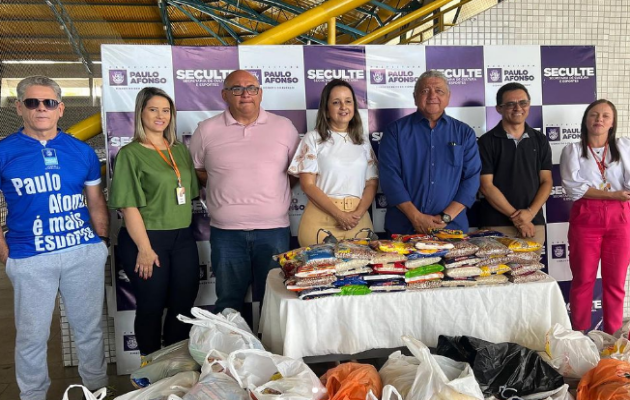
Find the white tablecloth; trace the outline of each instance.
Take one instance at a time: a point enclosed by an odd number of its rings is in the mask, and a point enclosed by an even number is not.
[[[268,351],[298,359],[309,356],[320,356],[336,354],[354,354],[373,349],[386,349],[404,346],[400,336],[406,335],[414,337],[431,347],[436,347],[439,335],[459,336],[466,335],[484,339],[491,342],[514,342],[538,351],[544,350],[545,334],[556,322],[567,328],[572,328],[559,286],[553,278],[531,283],[461,288],[442,288],[411,292],[383,293],[360,296],[336,296],[312,300],[299,300],[296,295],[285,288],[280,269],[273,269],[268,276],[259,330],[262,334],[262,342]]]

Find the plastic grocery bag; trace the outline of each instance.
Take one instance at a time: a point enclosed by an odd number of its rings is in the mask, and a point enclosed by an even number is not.
[[[402,336],[403,341],[412,353],[420,362],[414,382],[406,399],[421,400],[465,400],[484,399],[482,392],[468,363],[454,361],[445,357],[431,355],[428,347],[418,340],[407,336]]]
[[[198,382],[189,392],[184,395],[183,400],[250,400],[247,391],[239,386],[238,382],[230,376],[222,372],[211,372],[202,376]]]
[[[469,336],[451,337],[441,335],[438,339],[437,353],[455,360],[467,362],[471,365],[475,376],[485,394],[506,398],[517,396],[521,397],[527,395],[559,389],[564,383],[563,377],[540,357],[537,352],[514,343],[493,343]]]
[[[545,352],[551,357],[550,363],[562,376],[572,378],[581,378],[588,371],[595,367],[600,360],[600,355],[596,345],[591,339],[580,332],[570,330],[565,328],[559,324],[555,324],[546,334]]]
[[[115,398],[115,400],[161,400],[166,399],[171,395],[183,396],[185,394],[197,383],[199,377],[199,373],[195,371],[188,371],[179,373],[175,376],[163,379],[145,388],[130,392]]]
[[[137,388],[143,388],[164,378],[176,375],[177,373],[187,371],[199,371],[199,364],[193,359],[188,350],[189,340],[185,340],[161,349],[148,355],[145,359],[148,364],[132,373],[130,377],[133,385]]]
[[[381,368],[379,372],[382,382],[384,386],[393,386],[402,397],[406,398],[414,382],[419,363],[418,359],[416,357],[403,355],[399,350],[390,355],[385,363]]]
[[[367,393],[366,400],[404,400],[400,393],[396,389],[396,388],[390,385],[384,385],[382,392],[382,396],[380,399],[376,396],[375,396],[371,390]]]
[[[582,378],[578,386],[577,395],[577,400],[626,400],[630,399],[630,363],[623,361],[612,359],[602,359],[595,368],[587,372]]]
[[[377,370],[371,365],[351,362],[341,364],[327,371],[321,378],[321,382],[325,385],[329,400],[364,400],[368,393],[372,393],[378,398],[381,396],[383,384]]]
[[[569,392],[569,384],[565,384],[557,389],[552,391],[539,393],[523,396],[513,397],[509,397],[509,392],[506,391],[501,397],[510,400],[564,400],[574,400],[573,396]],[[485,398],[485,400],[501,400],[494,396]]]
[[[253,350],[238,350],[229,354],[226,362],[229,374],[235,378],[240,387],[248,390],[252,399],[257,400],[275,399],[308,400],[320,400],[325,394],[325,389],[318,378],[308,366],[303,362],[261,350],[251,349]]]
[[[94,392],[92,392],[86,387],[82,385],[77,384],[73,384],[68,387],[64,393],[62,400],[67,400],[69,399],[68,395],[70,390],[74,388],[81,388],[83,392],[84,400],[102,400],[106,398],[107,392],[107,388],[102,388]]]
[[[253,335],[247,324],[240,314],[236,311],[231,309],[226,309],[220,314],[216,315],[208,311],[193,306],[190,313],[196,318],[194,319],[181,315],[177,317],[180,321],[194,325],[190,331],[189,350],[192,357],[199,365],[203,365],[206,356],[210,350],[216,350],[226,355],[236,350],[245,349],[265,349],[257,337]]]

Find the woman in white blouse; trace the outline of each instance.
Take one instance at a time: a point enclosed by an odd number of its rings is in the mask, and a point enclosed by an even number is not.
[[[350,84],[336,78],[326,85],[322,93],[316,120],[316,130],[307,132],[301,142],[289,168],[289,174],[300,177],[300,185],[309,200],[301,219],[299,227],[298,240],[301,247],[318,243],[318,231],[323,228],[331,232],[338,239],[351,238],[363,228],[374,229],[368,211],[374,198],[378,184],[378,171],[376,158],[372,150],[368,135],[364,131],[361,119],[356,106],[356,96]]]
[[[597,100],[587,107],[582,120],[580,142],[567,145],[562,151],[560,167],[564,189],[571,200],[575,201],[570,212],[568,240],[570,266],[573,277],[570,294],[571,313],[573,329],[583,331],[590,329],[593,291],[600,259],[603,294],[604,331],[611,334],[622,327],[624,290],[627,269],[630,262],[630,179],[630,144],[626,138],[616,139],[617,111],[614,105],[606,100]]]

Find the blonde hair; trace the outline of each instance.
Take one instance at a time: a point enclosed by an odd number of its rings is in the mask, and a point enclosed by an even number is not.
[[[176,126],[176,110],[174,102],[168,94],[161,89],[153,87],[145,87],[137,94],[135,106],[135,120],[133,141],[146,142],[147,138],[142,121],[142,113],[148,101],[155,96],[159,96],[165,98],[169,102],[170,108],[170,121],[163,134],[169,145],[170,146],[177,143]]]

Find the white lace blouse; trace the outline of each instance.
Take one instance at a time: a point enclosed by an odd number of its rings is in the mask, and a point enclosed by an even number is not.
[[[378,170],[376,157],[372,149],[368,135],[364,134],[364,143],[360,145],[355,145],[346,133],[331,132],[331,137],[325,142],[320,143],[320,137],[317,131],[313,130],[306,133],[303,138],[287,171],[292,175],[297,176],[301,173],[308,173],[317,174],[316,185],[327,195],[334,198],[355,197],[361,198],[364,190],[366,181],[373,179],[378,179]]]

